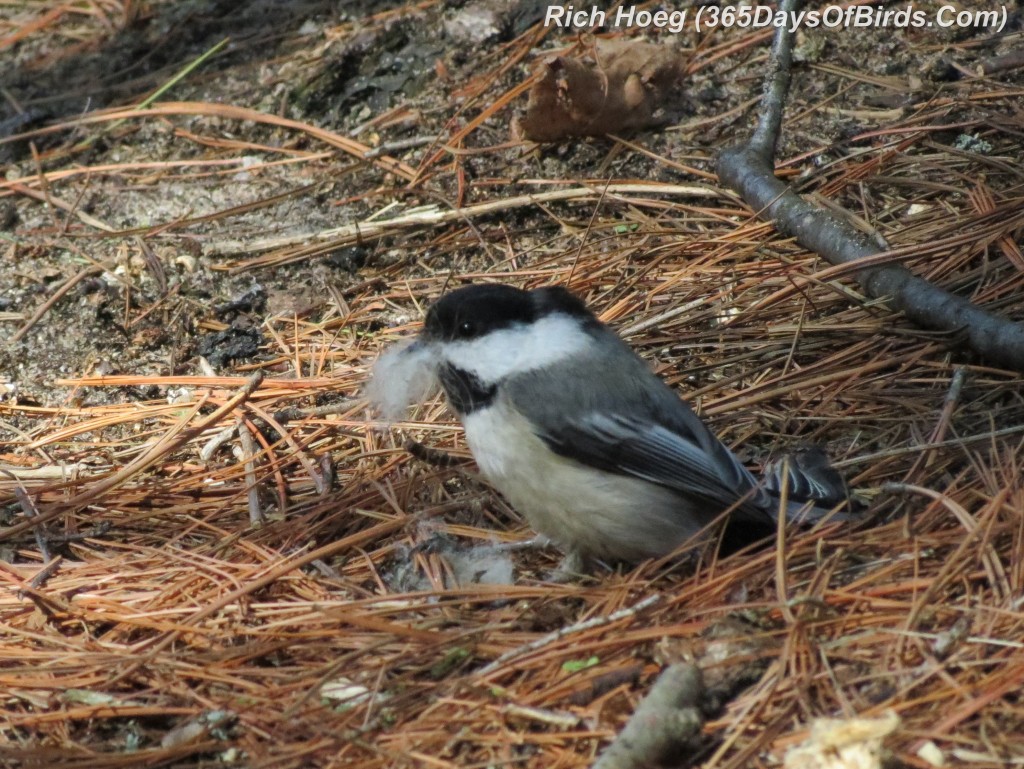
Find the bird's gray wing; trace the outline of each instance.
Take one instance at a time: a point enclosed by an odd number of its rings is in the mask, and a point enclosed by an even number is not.
[[[727,449],[701,445],[700,436],[688,435],[651,422],[638,422],[634,417],[589,413],[572,425],[563,425],[557,432],[543,431],[541,436],[552,450],[588,465],[636,477],[672,489],[690,497],[720,504],[724,509],[746,497],[745,511],[752,507],[763,508],[768,499],[751,475]]]
[[[771,499],[737,458],[715,437],[689,407],[630,351],[629,357],[615,356],[611,360],[622,365],[595,369],[596,360],[580,359],[559,367],[557,373],[543,368],[512,377],[504,385],[505,396],[534,426],[537,434],[554,452],[597,469],[635,477],[679,492],[696,501],[705,501],[723,509],[745,498],[737,512],[764,519],[770,516]]]

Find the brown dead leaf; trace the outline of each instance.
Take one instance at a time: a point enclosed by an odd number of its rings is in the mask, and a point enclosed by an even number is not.
[[[539,142],[555,141],[570,136],[601,135],[665,123],[664,106],[682,79],[685,64],[679,51],[672,47],[633,40],[597,40],[587,56],[579,58],[555,56],[542,61],[538,69],[538,79],[530,92],[526,115],[515,123],[514,130],[519,137]]]

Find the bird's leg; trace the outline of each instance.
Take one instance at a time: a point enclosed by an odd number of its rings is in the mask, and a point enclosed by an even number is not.
[[[546,576],[546,581],[560,583],[575,582],[590,576],[593,564],[592,560],[574,547],[566,553],[559,565]]]

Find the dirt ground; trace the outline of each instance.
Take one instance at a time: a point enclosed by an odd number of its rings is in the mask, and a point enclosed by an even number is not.
[[[0,764],[37,767],[587,766],[618,731],[666,662],[701,656],[724,623],[747,622],[752,642],[729,647],[742,671],[706,724],[700,749],[678,765],[775,766],[818,717],[902,716],[886,747],[900,765],[929,767],[929,747],[963,766],[1006,767],[1024,756],[1024,525],[1020,463],[1024,416],[1019,374],[974,354],[957,338],[920,329],[772,230],[714,177],[716,153],[752,130],[770,44],[770,29],[599,30],[677,50],[686,80],[659,109],[660,127],[531,146],[511,130],[528,97],[517,89],[553,51],[575,56],[590,43],[572,31],[542,28],[546,5],[532,0],[377,2],[157,0],[56,3],[0,3],[0,575],[6,581],[0,601]],[[578,585],[543,581],[558,553],[515,553],[511,585],[453,579],[462,549],[530,536],[518,514],[474,476],[456,424],[436,400],[401,425],[406,434],[468,461],[449,469],[410,458],[397,435],[368,416],[359,395],[378,352],[414,331],[425,307],[447,288],[473,279],[572,287],[658,370],[752,466],[804,442],[825,446],[866,505],[865,526],[795,533],[777,564],[772,546],[719,560],[713,553],[604,572]],[[914,272],[1009,319],[1024,322],[1024,67],[1003,64],[1024,44],[1021,9],[1008,4],[1002,31],[969,26],[801,30],[778,175],[822,206],[840,207],[887,239]],[[44,515],[54,571],[33,584],[45,564],[31,513]],[[591,618],[614,618],[531,648],[531,643]],[[656,594],[654,608],[619,614]],[[265,380],[251,393],[244,383],[257,370]],[[915,5],[938,19],[940,2]]]

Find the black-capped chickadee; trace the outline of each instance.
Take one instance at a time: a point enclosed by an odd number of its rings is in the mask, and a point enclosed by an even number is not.
[[[415,341],[385,353],[375,366],[368,397],[392,420],[410,404],[422,401],[439,382],[464,427],[467,442],[483,475],[537,530],[568,550],[567,568],[579,569],[593,558],[633,562],[670,553],[732,507],[731,524],[743,523],[762,531],[778,519],[782,481],[789,490],[787,516],[816,521],[846,497],[845,484],[821,458],[783,463],[766,482],[759,483],[693,412],[614,332],[598,320],[573,293],[557,286],[528,291],[497,284],[475,284],[448,293],[430,307],[422,333]]]

